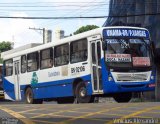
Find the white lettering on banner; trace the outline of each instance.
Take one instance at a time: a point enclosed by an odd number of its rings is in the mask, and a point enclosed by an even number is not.
[[[150,58],[148,57],[133,57],[133,66],[150,66]]]
[[[106,31],[107,36],[129,36],[142,37],[147,37],[146,31],[144,30],[128,30],[122,29],[124,30],[118,29],[111,29],[113,30],[110,29],[108,30],[106,30]]]
[[[131,55],[129,54],[106,54],[106,61],[109,62],[131,62]]]

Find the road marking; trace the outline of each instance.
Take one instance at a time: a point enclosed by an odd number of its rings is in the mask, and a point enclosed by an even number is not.
[[[76,111],[71,110],[66,112],[78,113],[85,113],[83,114],[91,113],[89,112]]]
[[[120,116],[124,116],[126,114],[117,114],[105,113],[100,113],[104,115],[109,115]]]
[[[23,114],[21,113],[29,112],[37,110],[38,109],[32,109],[24,111],[16,112],[20,114],[20,113]]]
[[[148,112],[146,113],[153,114],[151,113],[156,114],[160,114],[160,112]]]
[[[90,120],[103,121],[103,122],[107,120],[104,119],[101,119],[97,118],[93,119],[95,118],[88,118],[85,120]],[[54,115],[51,117],[56,116],[58,116],[63,118],[64,117],[68,118],[72,118],[76,116],[72,116],[60,115]],[[59,123],[61,123],[60,121]]]
[[[70,122],[81,118],[85,119],[83,118],[88,119],[86,117],[92,116],[97,114],[101,114],[101,113],[113,110],[122,109],[120,108],[124,108],[128,105],[122,105],[124,106],[120,106],[109,109],[105,110],[107,109],[96,112],[91,112],[91,113],[80,116],[69,119],[61,122],[59,123],[63,124],[70,123]],[[130,106],[129,104],[128,106]]]
[[[12,116],[22,121],[23,123],[28,124],[35,124],[35,123],[28,119],[24,116],[20,114],[16,113],[16,112],[4,107],[1,107],[0,105],[0,109],[6,112]]]
[[[133,116],[140,115],[138,114],[144,113],[151,110],[160,108],[160,106],[155,106],[153,107],[144,109],[133,113],[122,117],[125,118],[129,118]]]
[[[60,113],[67,112],[71,110],[77,110],[85,108],[89,108],[87,107],[82,107],[80,108],[76,108],[72,109],[62,110],[59,111],[46,114],[41,114],[36,116],[30,117],[33,118],[37,118],[42,117],[47,115],[51,115]]]
[[[57,122],[55,122],[51,121],[53,122],[49,121],[37,120],[33,119],[34,122],[38,122],[50,124],[57,124]]]
[[[154,118],[153,117],[145,116],[133,116],[136,118],[148,118],[146,119],[150,118]]]
[[[50,108],[54,109],[54,108],[50,106],[51,107],[45,107],[40,109],[39,107],[28,110],[17,112],[18,113],[23,113],[33,111],[39,110],[38,111],[50,109]]]
[[[85,120],[93,120],[105,122],[108,120],[96,118],[88,118]]]
[[[49,116],[53,117],[58,116],[62,118],[64,117],[65,118],[72,118],[74,116],[66,115],[62,115],[54,114]]]
[[[116,120],[121,120],[134,117],[140,114],[150,111],[154,109],[160,109],[160,106],[154,106],[154,107],[143,109],[139,111],[131,113],[132,114],[126,115]],[[113,121],[109,121],[111,122],[107,122],[106,124],[113,124]],[[142,117],[143,119],[143,116]]]

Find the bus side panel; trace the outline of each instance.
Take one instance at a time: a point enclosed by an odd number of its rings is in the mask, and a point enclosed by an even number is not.
[[[34,97],[35,99],[48,98],[63,97],[69,96],[73,96],[72,84],[60,84],[62,85],[52,86],[48,86],[44,87],[36,88],[33,89],[35,95]]]
[[[74,78],[70,79],[67,79],[55,81],[45,82],[38,82],[37,84],[31,85],[30,86],[32,87],[34,94],[34,99],[42,99],[49,98],[64,97],[73,96],[73,81],[76,79]],[[91,95],[92,93],[92,87],[90,82],[91,78],[91,75],[88,75],[80,77],[85,81],[87,82],[87,85],[88,95]],[[21,85],[21,96],[23,100],[25,96],[25,94],[24,89],[29,85],[27,84],[23,85]]]
[[[93,94],[92,83],[93,82],[90,81],[86,82],[87,92],[88,95],[92,95]]]
[[[11,76],[7,77],[4,77],[3,80],[3,85],[4,91],[5,99],[11,100],[15,100],[15,96],[14,85],[13,77]]]
[[[115,92],[118,90],[116,85],[114,84],[116,83],[110,82],[108,80],[108,78],[110,74],[109,73],[107,70],[108,70],[105,64],[105,62],[104,58],[101,59],[102,69],[102,77],[103,87],[104,93]]]

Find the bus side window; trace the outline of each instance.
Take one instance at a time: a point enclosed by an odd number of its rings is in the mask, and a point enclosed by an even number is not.
[[[37,52],[33,52],[35,53],[29,53],[27,56],[27,71],[29,72],[33,71],[37,71],[39,67],[39,53]]]
[[[13,60],[12,59],[8,59],[10,60],[6,60],[4,63],[5,69],[5,76],[12,76],[13,72]]]
[[[68,64],[69,62],[69,44],[62,44],[64,45],[56,46],[54,49],[54,62],[55,66],[59,66]]]
[[[71,61],[71,63],[82,62],[82,61],[86,61],[88,57],[87,44],[87,39],[81,39],[83,40],[76,41],[71,43],[70,47],[70,51],[71,55],[70,53],[71,57],[70,55]]]
[[[26,55],[22,55],[24,56],[21,56],[21,73],[25,73],[27,70],[27,60]]]
[[[40,51],[40,69],[42,69],[51,68],[53,65],[53,48],[50,48]]]

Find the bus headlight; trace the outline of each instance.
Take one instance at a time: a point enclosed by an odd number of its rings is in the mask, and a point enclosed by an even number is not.
[[[154,76],[151,76],[151,80],[154,80]]]
[[[108,81],[113,81],[113,78],[109,76],[108,79]]]

